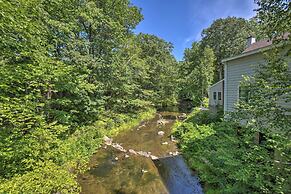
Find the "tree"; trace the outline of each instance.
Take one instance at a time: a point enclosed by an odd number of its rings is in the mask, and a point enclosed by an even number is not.
[[[177,96],[177,63],[175,59],[171,53],[173,48],[172,44],[161,39],[153,35],[145,34],[140,33],[137,37],[137,43],[141,49],[140,58],[144,60],[148,70],[147,69],[148,77],[144,80],[146,81],[143,86],[144,90],[148,92],[153,92],[152,99],[156,106],[160,107],[164,107],[176,104]]]
[[[197,42],[194,42],[191,49],[186,49],[184,55],[184,61],[180,65],[179,69],[180,83],[180,99],[191,99],[194,103],[194,105],[200,105],[204,97],[207,97],[207,92],[208,88],[213,81],[214,73],[214,67],[215,57],[214,53],[211,48],[207,47],[202,47],[201,43]]]
[[[288,105],[291,103],[291,76],[289,64],[290,52],[290,48],[287,41],[282,39],[282,35],[290,29],[290,22],[287,18],[290,16],[289,9],[290,2],[286,1],[268,0],[257,1],[259,8],[257,17],[269,36],[273,41],[274,47],[270,50],[263,53],[267,63],[259,66],[253,76],[249,76],[240,84],[246,89],[249,99],[240,101],[233,116],[233,120],[239,123],[244,120],[245,125],[241,135],[241,139],[248,153],[244,158],[246,163],[244,168],[249,170],[250,173],[241,173],[249,183],[255,182],[249,186],[256,190],[268,193],[287,193],[290,189],[290,179],[288,176],[290,169],[290,133],[291,123],[288,114],[291,110]],[[253,179],[253,176],[260,177],[260,183]],[[252,164],[257,164],[255,169]]]
[[[283,40],[280,36],[291,29],[289,21],[281,21],[281,19],[286,17],[290,13],[286,11],[287,1],[263,0],[259,3],[259,12],[257,18],[264,27],[270,37],[274,45],[268,50],[262,53],[265,57],[265,63],[258,66],[253,76],[249,76],[241,83],[241,87],[246,95],[245,99],[240,99],[237,105],[235,112],[225,119],[220,122],[212,113],[205,111],[194,110],[184,123],[177,125],[175,132],[181,139],[180,141],[183,152],[191,166],[201,172],[200,178],[205,184],[206,192],[213,193],[290,193],[290,175],[290,134],[291,124],[290,120],[291,86],[290,57],[290,42]],[[188,52],[187,56],[196,58],[194,54]],[[197,53],[200,49],[193,49],[193,53]]]
[[[133,29],[142,19],[140,9],[132,5],[129,0],[53,0],[47,1],[37,0],[29,1],[25,0],[13,1],[0,1],[0,113],[0,193],[57,193],[78,192],[77,184],[75,178],[76,174],[71,173],[71,169],[78,171],[101,144],[101,137],[111,129],[138,116],[144,111],[152,108],[153,104],[160,106],[169,104],[176,101],[175,77],[176,71],[176,62],[171,53],[172,45],[159,38],[154,36],[142,38],[133,34]],[[47,181],[48,185],[42,186]]]
[[[255,1],[259,7],[257,10],[257,16],[258,21],[262,26],[264,30],[270,38],[273,38],[277,36],[281,36],[285,33],[290,31],[291,22],[290,19],[291,15],[290,10],[290,4],[291,4],[289,0],[255,0]]]
[[[245,124],[241,134],[241,138],[248,153],[245,157],[246,160],[245,169],[252,169],[249,174],[244,174],[245,178],[250,183],[254,181],[252,177],[257,176],[261,177],[261,183],[258,185],[249,185],[257,190],[264,190],[269,193],[287,193],[289,186],[288,178],[289,170],[288,164],[291,160],[290,155],[290,149],[289,145],[290,139],[289,135],[291,126],[290,118],[286,113],[291,111],[286,104],[291,102],[291,74],[289,71],[288,64],[285,59],[286,56],[282,56],[282,52],[272,50],[266,53],[267,63],[258,67],[254,76],[246,77],[241,87],[248,91],[248,99],[240,101],[233,116],[233,120],[240,124],[243,120]],[[256,164],[256,168],[252,168],[252,164]]]
[[[246,47],[246,38],[250,36],[256,36],[258,33],[258,29],[255,22],[240,18],[232,17],[228,17],[224,19],[218,19],[213,22],[210,27],[203,30],[202,35],[202,45],[210,47],[214,51],[216,58],[216,66],[215,81],[223,79],[223,66],[221,62],[222,59],[240,54],[241,54]]]

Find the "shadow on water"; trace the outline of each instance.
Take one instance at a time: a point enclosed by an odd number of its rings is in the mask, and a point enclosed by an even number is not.
[[[171,156],[173,157],[168,157],[157,159],[159,160],[154,160],[154,162],[164,183],[168,190],[170,194],[203,194],[198,178],[194,176],[190,169],[187,166],[182,156]]]

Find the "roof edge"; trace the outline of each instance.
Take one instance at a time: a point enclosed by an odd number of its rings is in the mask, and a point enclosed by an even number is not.
[[[227,58],[222,60],[221,62],[224,63],[235,60],[241,58],[256,54],[262,52],[264,52],[273,48],[278,47],[284,46],[286,44],[287,44],[287,45],[291,43],[289,40],[287,43],[280,43],[279,45],[270,45],[266,47],[260,48],[249,52],[243,53],[239,55]]]
[[[221,80],[210,86],[209,85],[209,89],[215,86],[221,82],[225,80],[223,79]]]

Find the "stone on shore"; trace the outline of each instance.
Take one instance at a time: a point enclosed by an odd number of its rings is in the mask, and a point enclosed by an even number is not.
[[[113,140],[113,139],[106,136],[104,136],[103,139],[106,145],[111,145]]]
[[[162,136],[166,133],[163,131],[159,131],[158,134],[160,136]]]

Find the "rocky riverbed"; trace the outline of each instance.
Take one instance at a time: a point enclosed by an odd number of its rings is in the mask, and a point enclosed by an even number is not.
[[[115,194],[127,194],[135,193],[146,194],[181,193],[185,194],[189,193],[203,193],[198,180],[188,168],[177,150],[175,138],[171,137],[171,129],[176,119],[186,116],[179,113],[163,112],[157,114],[156,118],[142,123],[137,127],[114,138],[104,137],[104,145],[92,158],[90,162],[90,170],[83,174],[79,175],[78,180],[82,188],[82,193],[87,194]]]

